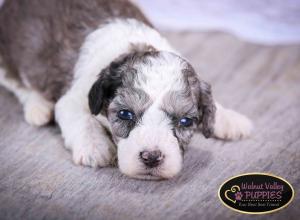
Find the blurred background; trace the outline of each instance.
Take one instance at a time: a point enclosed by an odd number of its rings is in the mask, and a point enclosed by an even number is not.
[[[156,0],[135,0],[155,25],[157,27],[163,30],[174,31],[196,31],[221,30],[232,33],[248,41],[263,44],[291,44],[300,42],[300,0],[209,0]]]
[[[232,33],[247,41],[256,43],[269,45],[278,44],[289,44],[300,43],[300,0],[209,0],[150,0],[131,0],[138,4],[155,26],[161,30],[170,31],[203,31],[218,30]],[[0,0],[0,8],[4,1]]]

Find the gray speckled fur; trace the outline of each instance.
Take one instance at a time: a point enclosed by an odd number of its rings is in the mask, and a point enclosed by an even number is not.
[[[112,62],[109,66],[102,70],[98,80],[93,85],[89,95],[89,102],[92,113],[97,115],[100,111],[107,116],[112,127],[112,135],[115,142],[122,138],[126,138],[134,127],[139,125],[143,120],[143,114],[152,103],[150,98],[142,89],[134,87],[140,85],[141,80],[147,84],[147,78],[141,70],[141,66],[149,66],[153,65],[152,61],[156,59],[163,61],[163,54],[168,52],[161,52],[151,49],[147,51],[147,47],[139,47],[143,51],[135,51],[123,55]],[[183,91],[169,91],[165,96],[161,105],[161,110],[165,112],[166,116],[173,128],[173,132],[179,143],[182,149],[185,149],[189,143],[195,131],[200,125],[205,136],[209,137],[212,132],[215,114],[215,108],[209,85],[198,78],[197,74],[188,62],[174,54],[168,54],[176,59],[180,59],[182,70],[178,70],[182,73],[181,78],[183,85]],[[134,121],[121,120],[116,116],[119,110],[129,110],[135,113]],[[194,122],[191,127],[183,127],[179,125],[179,120],[184,117],[192,118]]]
[[[64,92],[72,80],[72,71],[78,56],[79,49],[82,44],[85,37],[100,25],[105,23],[109,18],[135,18],[151,25],[139,10],[132,4],[125,0],[50,0],[8,0],[0,9],[0,51],[7,65],[11,68],[13,73],[19,76],[22,80],[24,84],[29,85],[43,93],[48,99],[57,100]]]
[[[119,137],[126,138],[132,129],[139,124],[142,119],[143,114],[146,109],[152,104],[152,102],[147,94],[142,90],[134,88],[120,88],[117,93],[116,97],[111,103],[109,107],[108,114],[108,118],[111,124],[114,138],[115,142]],[[135,113],[134,124],[132,121],[120,120],[117,116],[117,112],[123,109],[128,109]]]

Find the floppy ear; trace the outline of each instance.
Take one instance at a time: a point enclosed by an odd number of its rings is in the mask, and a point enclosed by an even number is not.
[[[202,115],[202,131],[203,135],[207,138],[211,137],[213,135],[214,129],[215,115],[216,109],[212,95],[211,88],[211,86],[207,83],[201,80],[200,81],[200,94],[198,102],[199,104],[199,110],[201,111]]]
[[[122,86],[122,82],[124,73],[129,72],[136,72],[131,66],[134,61],[134,59],[142,57],[148,54],[157,51],[152,47],[147,45],[141,44],[132,44],[129,53],[122,54],[117,58],[106,68],[102,70],[100,74],[99,79],[95,82],[90,90],[88,97],[89,101],[89,106],[91,113],[95,115],[99,114],[102,110],[106,110],[110,102],[114,97],[118,87]]]
[[[101,71],[100,76],[96,82],[93,85],[89,92],[88,99],[89,103],[89,107],[92,114],[96,115],[100,113],[102,110],[107,108],[109,104],[109,103],[113,98],[114,97],[118,87],[122,86],[122,74],[119,70],[121,63],[116,62],[112,62],[108,67]]]

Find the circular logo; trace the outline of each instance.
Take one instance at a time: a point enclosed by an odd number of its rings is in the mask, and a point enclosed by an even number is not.
[[[294,196],[294,192],[293,188],[289,182],[282,178],[271,174],[263,173],[248,173],[237,176],[231,178],[223,183],[220,188],[218,194],[220,199],[225,206],[238,212],[249,214],[264,214],[274,212],[279,210],[285,207],[292,201]]]

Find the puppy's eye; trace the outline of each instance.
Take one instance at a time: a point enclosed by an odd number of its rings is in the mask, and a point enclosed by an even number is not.
[[[118,118],[119,118],[123,120],[133,120],[134,116],[134,113],[128,110],[120,110],[117,114]]]
[[[179,125],[183,127],[188,127],[192,125],[193,124],[193,120],[192,119],[187,117],[184,117],[179,120]]]

